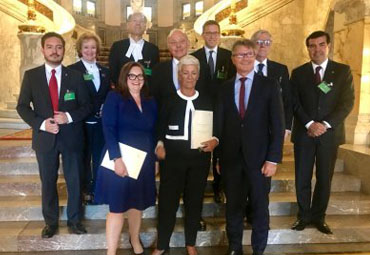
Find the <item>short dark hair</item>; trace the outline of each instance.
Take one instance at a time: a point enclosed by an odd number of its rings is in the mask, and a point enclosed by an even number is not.
[[[55,32],[50,32],[46,33],[42,36],[41,41],[41,45],[43,49],[45,45],[45,41],[50,38],[53,37],[55,37],[61,40],[62,42],[63,48],[65,48],[65,41],[63,37],[59,34]]]
[[[305,44],[306,42],[306,47],[310,46],[309,45],[309,40],[312,39],[318,38],[324,36],[326,37],[326,43],[329,44],[330,42],[330,36],[327,32],[323,31],[318,30],[320,31],[316,31],[310,34],[306,39]]]
[[[205,22],[202,27],[202,33],[204,33],[205,28],[210,25],[216,25],[218,28],[219,32],[221,32],[220,26],[218,22],[214,20],[209,20]]]
[[[147,78],[145,74],[144,68],[140,63],[132,61],[131,61],[127,63],[121,68],[121,69],[117,84],[115,88],[115,90],[119,93],[125,98],[127,98],[131,97],[128,86],[127,81],[130,70],[134,67],[139,67],[141,70],[144,77],[144,84],[140,91],[142,96],[146,99],[149,98],[149,88],[146,82]]]
[[[232,52],[234,52],[236,48],[236,47],[241,46],[245,46],[245,47],[253,49],[253,50],[256,54],[257,52],[256,44],[251,40],[247,39],[241,39],[243,40],[239,40],[234,43],[232,47]]]

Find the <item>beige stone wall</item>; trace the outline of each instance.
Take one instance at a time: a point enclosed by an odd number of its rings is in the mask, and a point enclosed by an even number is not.
[[[0,38],[1,36],[0,45],[1,50],[0,53],[0,107],[4,107],[6,102],[11,101],[15,101],[15,97],[13,95],[18,92],[20,81],[20,75],[19,71],[20,61],[20,56],[21,52],[19,39],[17,38],[18,26],[21,22],[10,16],[1,12],[0,13]]]

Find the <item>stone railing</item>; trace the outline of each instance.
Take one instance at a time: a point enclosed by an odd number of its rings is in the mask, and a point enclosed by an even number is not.
[[[53,11],[51,10],[46,6],[35,0],[35,10],[48,18],[52,21],[53,21]],[[20,2],[26,5],[28,1],[26,0],[17,0]]]

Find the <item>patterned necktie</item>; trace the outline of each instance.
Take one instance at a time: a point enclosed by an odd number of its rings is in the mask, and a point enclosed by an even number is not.
[[[242,77],[241,79],[240,77],[241,87],[240,85],[239,100],[239,111],[241,119],[243,119],[245,114],[245,102],[244,104],[245,96],[245,82],[247,79],[246,77]]]
[[[214,74],[214,61],[212,55],[213,52],[215,52],[211,50],[210,52],[209,50],[209,56],[208,63],[210,70],[210,74],[212,78]]]
[[[257,74],[263,76],[264,76],[263,71],[264,64],[263,63],[259,63],[258,66],[258,70]]]
[[[322,68],[321,66],[317,66],[315,70],[314,81],[315,79],[315,85],[317,85],[321,83],[321,80],[320,71]]]
[[[52,74],[49,83],[49,91],[53,108],[54,111],[58,111],[58,87],[56,77],[55,75],[56,71],[57,70],[53,69],[51,71]]]

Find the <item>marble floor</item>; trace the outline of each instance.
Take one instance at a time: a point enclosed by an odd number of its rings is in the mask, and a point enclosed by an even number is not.
[[[289,245],[269,245],[266,250],[265,255],[370,255],[370,243],[351,243],[347,244],[331,244]],[[85,251],[63,251],[43,252],[9,253],[0,253],[2,255],[106,255],[106,250],[87,250]],[[222,247],[214,247],[198,248],[199,255],[224,255],[228,248],[224,246]],[[184,248],[171,248],[169,255],[186,255],[186,252]],[[117,251],[117,255],[129,255],[134,254],[129,250],[126,249]],[[244,246],[244,255],[252,255],[250,246]],[[150,254],[151,250],[146,248],[146,254]]]

